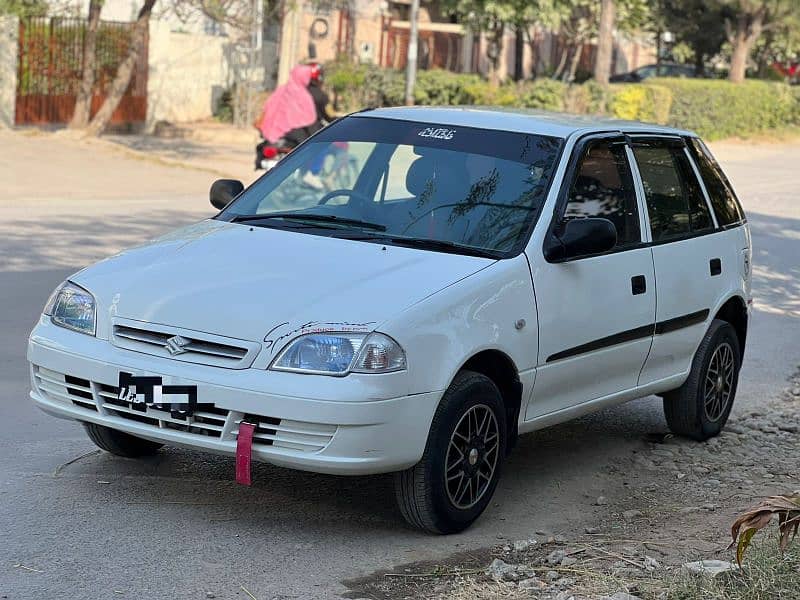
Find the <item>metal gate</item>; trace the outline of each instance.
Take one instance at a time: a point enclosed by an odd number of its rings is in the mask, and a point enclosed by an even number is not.
[[[17,125],[67,123],[72,117],[82,76],[83,52],[86,23],[85,19],[49,17],[19,21],[19,53],[15,121]],[[119,65],[125,58],[132,39],[134,23],[101,21],[97,29],[95,82],[89,115],[94,116],[104,101]],[[147,42],[137,62],[129,86],[111,119],[111,125],[132,125],[145,121],[147,108]]]
[[[463,49],[464,37],[463,33],[428,30],[421,28],[418,33],[419,39],[418,61],[420,68],[427,69],[438,68],[458,72],[462,71],[463,63]],[[379,57],[381,66],[397,69],[405,68],[407,61],[407,50],[409,34],[409,29],[390,25],[388,29],[388,40],[386,46],[386,55]]]

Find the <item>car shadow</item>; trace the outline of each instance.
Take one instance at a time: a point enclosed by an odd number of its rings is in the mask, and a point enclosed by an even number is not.
[[[120,458],[104,453],[91,455],[65,468],[60,477],[107,482],[101,491],[109,505],[145,506],[164,518],[184,512],[184,507],[192,507],[191,518],[198,523],[235,522],[237,529],[267,532],[276,528],[301,527],[317,533],[351,535],[354,526],[371,529],[371,536],[382,531],[415,537],[423,535],[407,527],[393,501],[394,495],[392,475],[344,477],[290,470],[263,463],[252,463],[252,487],[238,486],[234,480],[235,463],[233,458],[167,446],[153,457],[134,460]],[[483,529],[496,529],[506,521],[512,523],[526,514],[528,519],[563,504],[565,498],[578,491],[583,500],[603,494],[613,495],[613,490],[606,490],[603,477],[621,456],[630,456],[631,451],[644,448],[647,434],[666,431],[659,404],[645,400],[636,402],[634,409],[619,407],[522,437],[507,461],[498,491],[490,509],[469,537]],[[563,510],[556,510],[552,514],[561,519]]]

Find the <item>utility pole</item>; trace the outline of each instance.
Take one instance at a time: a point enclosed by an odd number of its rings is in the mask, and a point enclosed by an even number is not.
[[[407,53],[405,104],[411,107],[414,103],[414,90],[417,70],[418,52],[418,39],[419,35],[418,26],[418,16],[420,4],[420,0],[412,0],[410,10],[410,25]]]

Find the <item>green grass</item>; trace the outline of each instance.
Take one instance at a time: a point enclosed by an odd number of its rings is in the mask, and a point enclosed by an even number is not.
[[[779,552],[776,536],[765,535],[759,540],[754,542],[746,555],[741,572],[723,574],[713,579],[688,575],[681,575],[670,585],[669,600],[800,600],[800,543],[793,543],[784,555]]]

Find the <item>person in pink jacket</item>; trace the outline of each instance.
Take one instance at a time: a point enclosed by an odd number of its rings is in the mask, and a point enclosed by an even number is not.
[[[266,100],[263,107],[258,127],[264,139],[273,144],[283,138],[293,145],[297,145],[321,128],[314,100],[309,90],[312,74],[312,65],[298,65],[292,69],[288,82],[278,87]]]

